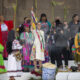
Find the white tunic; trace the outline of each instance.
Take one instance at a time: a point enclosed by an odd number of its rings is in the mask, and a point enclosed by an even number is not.
[[[40,41],[42,41],[42,38],[44,40],[44,32],[42,30],[37,30],[38,33],[39,35],[42,35],[40,36],[40,40],[39,39],[38,37],[36,31],[34,31],[34,37],[35,37],[34,44],[36,48],[36,58],[38,60],[44,61],[45,60],[44,52],[42,52],[42,50],[41,50]],[[45,44],[45,41],[44,44]],[[41,36],[42,36],[42,37]]]
[[[8,28],[6,24],[1,24],[1,31],[8,31]]]
[[[8,76],[17,76],[22,74],[21,69],[22,71],[21,65],[21,61],[16,61],[16,58],[14,56],[14,52],[12,52],[8,57],[8,70],[7,70],[8,72]]]

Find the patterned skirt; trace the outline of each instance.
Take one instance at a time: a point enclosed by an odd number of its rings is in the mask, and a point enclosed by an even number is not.
[[[2,43],[4,47],[4,50],[3,57],[6,58],[8,57],[7,48],[6,46],[7,42],[8,35],[8,31],[2,31]]]
[[[74,56],[76,62],[80,64],[80,56],[77,52],[77,48],[76,50],[75,45],[73,45],[72,48],[72,52]]]
[[[80,64],[80,55],[78,54],[74,54],[75,61]]]
[[[47,42],[45,45],[45,53],[44,51],[45,55],[45,61],[42,62],[44,63],[49,62],[49,46],[48,48],[49,44]]]
[[[41,62],[44,63],[49,62],[49,54],[48,45],[46,45],[44,52],[44,54],[45,60]],[[32,47],[32,52],[30,58],[31,61],[33,61],[35,57],[36,54],[35,49],[36,51],[35,46]]]
[[[32,49],[32,45],[28,44],[27,46],[23,48],[22,52],[21,52],[23,56],[22,63],[22,70],[24,70],[26,68],[33,68],[33,63],[34,62],[30,61],[30,57]]]

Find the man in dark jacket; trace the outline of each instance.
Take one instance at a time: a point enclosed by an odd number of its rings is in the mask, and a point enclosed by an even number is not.
[[[63,27],[64,28],[58,27],[56,28],[55,39],[55,43],[56,55],[57,65],[58,67],[62,67],[62,54],[64,56],[65,64],[65,66],[68,66],[68,55],[67,50],[69,45],[68,44],[69,34],[68,36],[69,32],[68,29]],[[63,26],[63,25],[62,24],[62,26]]]

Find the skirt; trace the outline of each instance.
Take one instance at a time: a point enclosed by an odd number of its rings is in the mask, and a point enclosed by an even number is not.
[[[79,64],[80,64],[80,55],[78,54],[74,54],[75,61]]]
[[[0,54],[0,73],[4,73],[8,71],[5,69],[3,58],[2,54]]]
[[[6,47],[8,35],[8,31],[2,31],[2,43],[4,47],[3,57],[6,58],[8,57],[8,55]]]
[[[33,67],[33,63],[34,62],[30,61],[30,57],[32,49],[32,45],[28,44],[27,46],[23,48],[22,53],[23,58],[22,61],[22,70],[25,70],[27,68],[32,69]]]
[[[38,47],[40,46],[35,47],[34,45],[32,48],[32,51],[30,57],[31,62],[32,61],[36,59],[37,60],[45,61],[44,51],[43,53],[40,48]]]
[[[13,53],[9,55],[8,58],[8,76],[14,76],[14,77],[19,75],[20,77],[22,73],[21,62],[22,61],[16,61],[16,58],[15,58]]]
[[[46,41],[45,48],[44,55],[45,53],[44,57],[45,55],[45,61],[42,62],[44,63],[49,62],[49,45]]]

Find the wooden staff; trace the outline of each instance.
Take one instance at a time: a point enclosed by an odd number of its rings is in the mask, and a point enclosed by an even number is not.
[[[15,33],[15,38],[17,36],[16,29],[16,17],[17,5],[17,1],[19,0],[16,0],[16,4],[13,4],[14,14],[14,21],[13,19],[14,23],[14,27]]]
[[[35,0],[35,14],[37,17],[37,0]]]
[[[14,14],[14,30],[16,30],[16,17],[17,5],[17,0],[16,0],[16,4],[13,4]]]
[[[55,13],[54,15],[55,10],[55,8],[54,10],[55,6],[59,5],[63,5],[65,3],[63,2],[59,2],[52,0],[51,5],[52,3],[52,12],[53,20],[54,22],[54,17]]]

